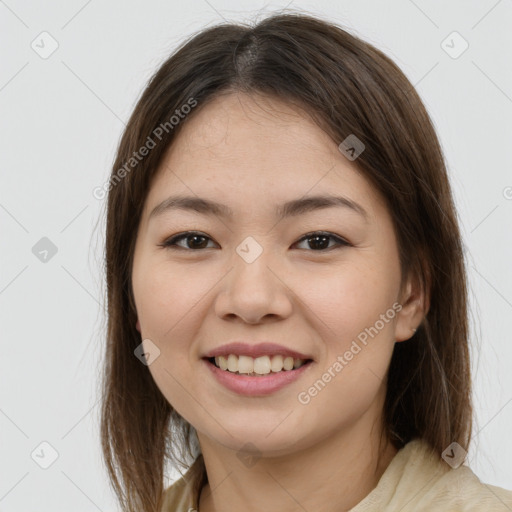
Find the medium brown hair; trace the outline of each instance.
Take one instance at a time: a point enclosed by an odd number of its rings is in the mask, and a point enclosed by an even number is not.
[[[414,438],[422,438],[439,454],[454,440],[467,449],[471,435],[472,417],[468,339],[467,282],[462,241],[442,151],[432,123],[416,91],[397,65],[380,50],[337,26],[317,18],[292,12],[269,17],[252,26],[225,23],[202,31],[188,40],[162,64],[143,91],[120,140],[109,186],[106,229],[106,273],[108,308],[106,350],[102,387],[101,432],[103,454],[111,482],[124,511],[155,512],[161,505],[166,461],[181,461],[185,455],[192,455],[191,443],[193,428],[169,405],[152,378],[148,368],[133,353],[142,340],[135,326],[137,318],[131,283],[132,262],[138,225],[151,182],[167,149],[188,119],[219,94],[236,91],[268,95],[304,109],[337,144],[353,133],[366,147],[354,163],[384,197],[396,230],[403,279],[411,270],[430,298],[428,311],[412,340],[396,343],[390,364],[384,412],[385,433],[398,449]],[[132,169],[125,166],[158,127],[167,124],[160,141]],[[193,99],[199,105],[172,127],[168,125],[170,117]]]

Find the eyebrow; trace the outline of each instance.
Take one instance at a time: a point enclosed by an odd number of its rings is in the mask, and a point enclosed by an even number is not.
[[[369,216],[365,209],[359,204],[344,196],[316,195],[292,200],[280,205],[276,209],[276,216],[278,220],[307,213],[318,210],[334,207],[340,207],[353,210],[363,217],[367,223]],[[171,210],[180,210],[191,211],[205,215],[211,215],[231,219],[235,216],[232,209],[225,205],[211,200],[194,196],[184,196],[178,195],[169,197],[157,205],[150,213],[148,220]]]

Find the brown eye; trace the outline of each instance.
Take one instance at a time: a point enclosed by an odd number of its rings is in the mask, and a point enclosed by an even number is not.
[[[212,240],[207,236],[198,232],[186,232],[181,234],[173,236],[160,245],[164,247],[173,249],[176,248],[192,250],[206,249],[207,247],[208,240]],[[178,245],[182,240],[186,241],[184,245]]]
[[[348,242],[338,236],[328,232],[318,231],[320,232],[316,232],[310,233],[301,238],[298,242],[307,241],[309,248],[316,252],[319,252],[329,250],[338,246],[351,246]],[[335,242],[334,246],[329,246],[330,240]]]
[[[208,242],[213,240],[203,233],[190,231],[179,234],[172,237],[160,244],[163,247],[171,249],[183,249],[191,251],[206,249],[212,246],[208,247]],[[318,231],[303,236],[297,243],[307,241],[309,249],[315,252],[324,252],[342,246],[350,246],[350,243],[338,236],[328,232]]]

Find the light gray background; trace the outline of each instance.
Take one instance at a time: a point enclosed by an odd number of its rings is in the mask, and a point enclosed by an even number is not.
[[[2,239],[0,254],[1,367],[0,406],[0,511],[117,511],[99,454],[97,378],[102,354],[102,309],[104,289],[102,283],[103,217],[104,202],[93,198],[92,190],[107,181],[120,133],[149,77],[180,41],[198,29],[226,20],[246,20],[285,7],[302,9],[334,21],[377,46],[394,59],[417,88],[436,125],[446,155],[467,249],[473,319],[473,362],[477,424],[468,463],[484,482],[512,489],[512,445],[509,438],[512,421],[512,278],[511,265],[512,174],[511,170],[512,100],[512,1],[427,1],[423,0],[278,2],[218,0],[166,1],[9,1],[0,3],[1,64],[0,69],[0,216]],[[457,58],[450,57],[440,44],[455,30],[469,43],[469,48]],[[58,43],[58,49],[45,60],[31,48],[32,41],[42,47],[40,32],[47,31]],[[44,264],[31,250],[42,237],[50,238],[58,252]],[[58,453],[58,459],[47,469],[42,469],[30,456],[50,462],[51,450],[39,444],[46,440]],[[450,43],[457,51],[461,41]]]

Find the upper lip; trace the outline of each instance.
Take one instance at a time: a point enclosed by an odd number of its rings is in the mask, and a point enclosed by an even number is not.
[[[240,341],[236,341],[222,345],[211,350],[202,357],[209,358],[221,356],[227,357],[230,354],[250,356],[250,357],[255,358],[267,355],[271,356],[276,355],[289,356],[298,359],[307,360],[313,358],[310,356],[275,343],[267,342],[256,343],[254,344]]]

